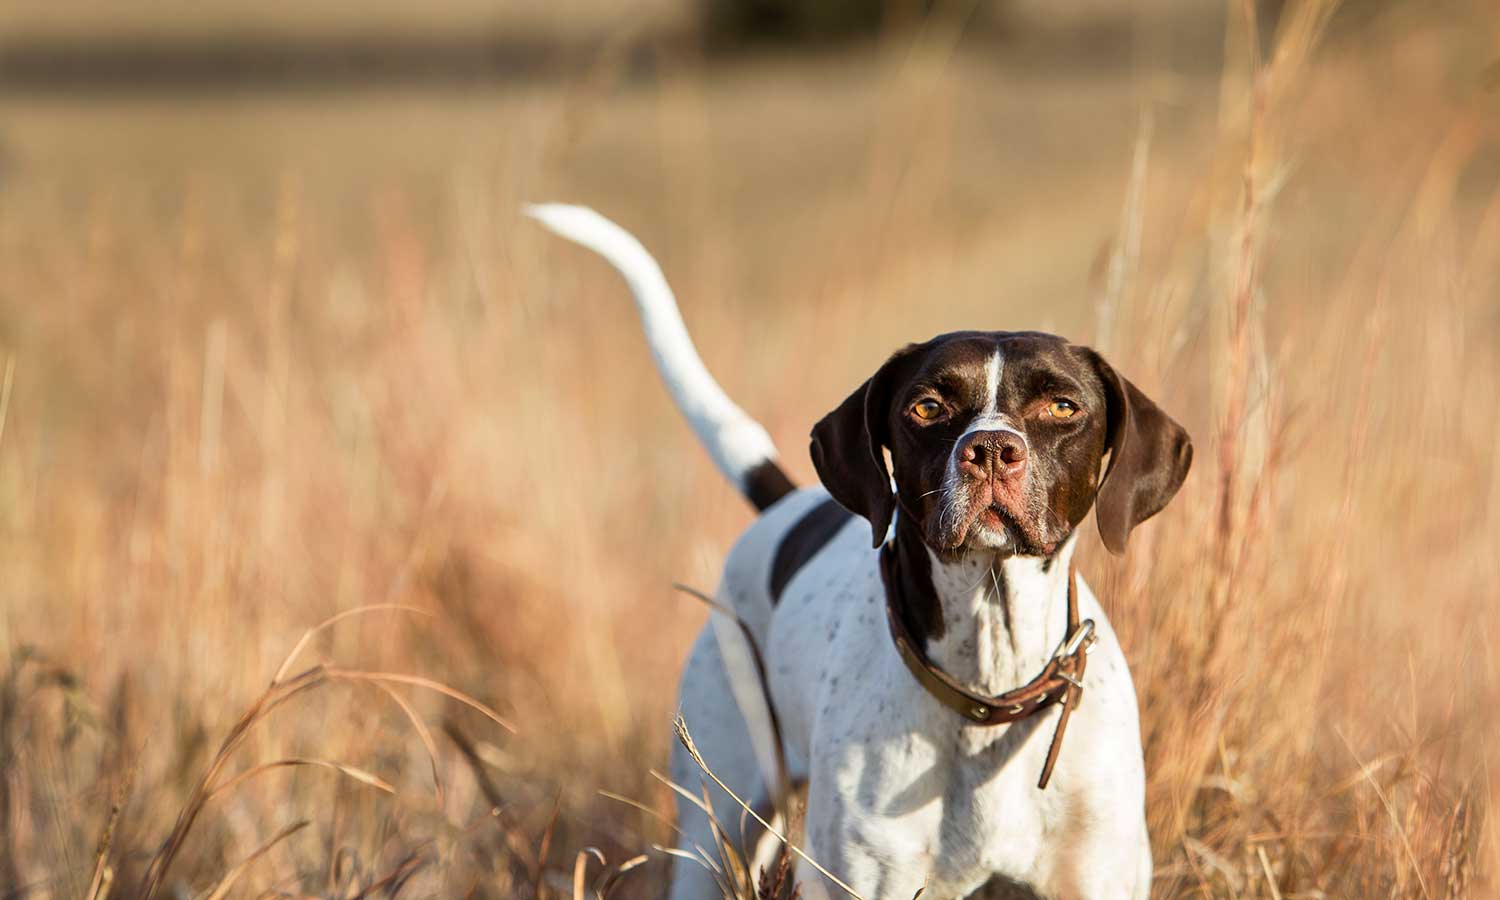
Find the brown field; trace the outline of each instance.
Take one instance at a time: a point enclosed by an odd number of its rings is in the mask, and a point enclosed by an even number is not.
[[[868,45],[712,59],[609,17],[587,63],[499,83],[363,90],[6,92],[0,99],[0,897],[138,897],[164,846],[173,855],[157,896],[385,896],[570,897],[579,852],[594,846],[612,866],[647,853],[610,896],[655,897],[666,881],[669,827],[601,790],[670,815],[670,792],[649,774],[665,765],[678,666],[706,611],[669,584],[711,587],[727,547],[752,514],[712,468],[658,385],[623,288],[608,267],[518,218],[523,200],[586,201],[635,230],[664,263],[704,356],[730,393],[771,429],[799,483],[815,480],[804,450],[807,429],[899,344],[955,328],[1043,328],[1095,345],[1190,428],[1199,453],[1183,494],[1115,560],[1088,529],[1080,562],[1120,631],[1141,692],[1158,897],[1487,897],[1500,846],[1487,812],[1500,797],[1493,738],[1500,719],[1500,456],[1500,16],[1487,0],[1345,9],[1323,30],[1327,3],[1289,3],[1274,52],[1256,62],[1240,6],[1151,3],[1128,15],[1102,2],[1065,14],[1022,3],[1003,21],[946,12]],[[432,678],[499,711],[515,733],[425,684],[371,678],[373,672]],[[312,636],[289,673],[328,664],[295,682],[271,682],[305,631],[339,613],[372,605]],[[254,723],[216,764],[217,750],[268,686],[286,700]],[[293,824],[306,826],[236,868]]]

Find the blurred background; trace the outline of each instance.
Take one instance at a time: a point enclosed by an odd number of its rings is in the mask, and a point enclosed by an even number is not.
[[[704,357],[731,395],[771,430],[796,481],[812,483],[806,432],[899,345],[954,328],[1046,329],[1095,346],[1190,428],[1199,452],[1185,491],[1114,560],[1086,526],[1081,565],[1121,632],[1141,695],[1158,897],[1485,896],[1500,847],[1494,828],[1500,501],[1500,12],[1490,0],[1364,2],[708,0],[264,4],[18,1],[0,6],[0,896],[574,896],[574,862],[591,846],[585,881],[645,854],[607,893],[652,898],[666,882],[671,791],[650,774],[664,767],[678,668],[707,611],[670,583],[712,589],[723,554],[752,513],[713,470],[655,379],[624,287],[603,263],[518,218],[523,201],[586,202],[633,230],[661,260]],[[498,711],[509,731],[450,693]]]

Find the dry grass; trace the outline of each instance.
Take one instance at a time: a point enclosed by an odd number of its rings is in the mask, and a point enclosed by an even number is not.
[[[1238,4],[1225,28],[1223,65],[1196,40],[1201,22],[1140,13],[1123,67],[1056,22],[1036,50],[941,17],[921,33],[825,59],[752,59],[708,67],[673,50],[629,70],[611,50],[585,78],[471,93],[117,100],[8,98],[0,135],[0,822],[0,896],[132,896],[157,877],[165,895],[406,896],[653,896],[664,881],[670,791],[648,774],[666,758],[675,671],[704,611],[669,590],[673,580],[705,585],[749,512],[712,471],[658,389],[618,283],[600,263],[529,230],[513,213],[525,198],[588,201],[619,217],[660,253],[704,352],[732,395],[764,420],[806,483],[805,430],[896,343],[955,327],[1042,327],[1096,342],[1196,435],[1200,462],[1178,501],[1114,561],[1089,537],[1082,563],[1125,640],[1142,698],[1159,897],[1478,897],[1500,856],[1493,807],[1499,523],[1500,203],[1493,10],[1459,2],[1406,7],[1319,40],[1321,4],[1292,5],[1276,54],[1255,58]],[[312,624],[369,604],[405,606],[341,620],[306,643],[321,688],[293,694],[281,660]],[[440,682],[499,712],[515,735],[464,704],[423,689]],[[420,685],[332,673],[412,675]]]

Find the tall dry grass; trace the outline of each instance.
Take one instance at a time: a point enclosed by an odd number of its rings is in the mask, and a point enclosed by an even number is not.
[[[831,59],[746,61],[708,68],[676,49],[657,52],[644,75],[608,53],[583,79],[471,95],[94,102],[12,101],[0,132],[10,149],[0,196],[0,882],[10,896],[193,894],[569,896],[590,882],[619,896],[653,896],[665,879],[670,791],[648,774],[665,758],[676,668],[704,612],[667,588],[673,579],[704,585],[749,513],[709,468],[656,385],[621,289],[604,266],[526,229],[513,212],[526,198],[593,201],[636,229],[662,257],[705,354],[732,394],[765,421],[806,483],[805,429],[897,343],[955,327],[1042,327],[1091,341],[1191,427],[1201,460],[1179,499],[1115,561],[1087,538],[1082,564],[1122,634],[1141,694],[1158,894],[1248,897],[1481,896],[1500,850],[1486,817],[1492,804],[1499,470],[1495,464],[1500,213],[1495,95],[1484,87],[1495,18],[1483,3],[1408,8],[1324,34],[1326,4],[1292,4],[1274,46],[1256,53],[1242,6],[1222,22],[1223,60],[1144,12],[1127,70],[1109,69],[1063,35],[1028,56],[944,10],[921,31]],[[366,606],[396,606],[338,620],[303,648],[309,672],[380,673],[427,682],[340,678],[288,696],[282,659],[317,622]],[[439,692],[436,682],[499,712],[516,734]]]

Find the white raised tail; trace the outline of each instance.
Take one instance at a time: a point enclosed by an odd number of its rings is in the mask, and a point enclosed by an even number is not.
[[[777,464],[777,451],[767,431],[731,400],[705,367],[689,336],[672,291],[658,263],[632,234],[588,207],[553,203],[526,205],[525,213],[553,232],[598,253],[622,274],[634,297],[654,362],[674,401],[722,473],[761,511],[795,488]]]

